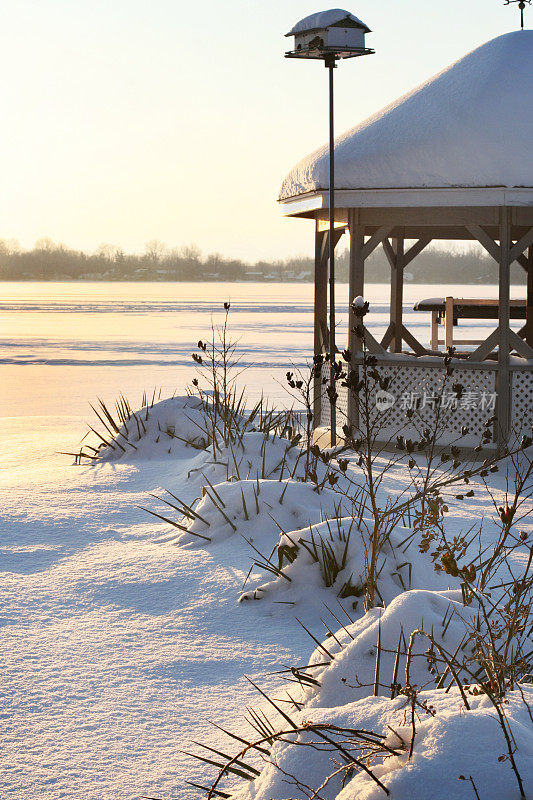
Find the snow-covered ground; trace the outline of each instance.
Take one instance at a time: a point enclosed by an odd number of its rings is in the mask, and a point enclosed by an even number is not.
[[[80,420],[44,418],[2,420],[0,639],[2,740],[1,792],[24,798],[135,798],[144,793],[185,798],[198,795],[183,784],[186,777],[199,772],[179,750],[190,747],[193,739],[213,738],[208,721],[237,725],[242,707],[256,698],[242,674],[257,676],[298,660],[309,646],[307,636],[293,619],[284,619],[282,632],[277,617],[264,613],[262,607],[246,608],[236,602],[251,561],[250,550],[230,542],[218,548],[187,550],[157,539],[170,528],[155,521],[136,506],[147,505],[147,493],[166,486],[192,502],[199,484],[191,485],[175,460],[72,468],[71,460],[54,452],[72,448],[71,430]]]
[[[226,468],[210,464],[208,456],[171,438],[160,445],[155,427],[149,434],[154,445],[129,455],[79,467],[60,451],[73,452],[90,413],[74,416],[71,386],[54,381],[54,402],[64,413],[36,416],[34,400],[19,392],[18,412],[0,419],[0,571],[0,712],[2,716],[0,794],[22,798],[136,798],[142,795],[190,800],[200,794],[185,784],[187,778],[207,784],[214,773],[180,751],[195,749],[194,741],[220,746],[220,735],[209,726],[210,720],[236,731],[245,727],[241,716],[246,705],[256,705],[258,695],[244,678],[245,673],[274,695],[281,693],[281,677],[269,673],[309,661],[315,645],[295,620],[296,616],[320,638],[322,605],[336,594],[321,587],[313,564],[291,565],[294,579],[289,589],[255,567],[244,592],[271,583],[260,599],[239,603],[245,579],[256,554],[241,533],[267,555],[278,540],[281,531],[323,530],[322,513],[331,514],[338,499],[324,490],[321,497],[280,477],[279,458],[285,446],[277,441],[269,451],[257,507],[247,460],[258,466],[260,451],[253,433],[247,435],[241,480],[218,489],[232,524],[224,519],[207,493],[202,499],[203,473],[214,483],[225,482]],[[425,722],[423,741],[432,745],[406,770],[398,770],[392,781],[408,780],[399,798],[434,796],[414,793],[412,782],[427,766],[436,783],[443,778],[442,761],[448,751],[438,749],[446,724],[458,729],[454,742],[496,725],[492,718],[476,716],[473,729],[461,729],[456,698],[429,698],[443,713]],[[324,695],[309,694],[309,718],[367,720],[369,726],[395,723],[401,700],[390,710],[378,705],[384,701],[338,693],[342,670],[337,667],[324,677]],[[209,524],[189,520],[190,531],[210,536],[212,543],[193,537],[149,515],[140,506],[165,514],[164,506],[149,494],[168,498],[167,489],[194,506]],[[375,644],[375,618],[362,630],[356,618],[350,641],[342,634],[345,664],[358,661],[368,672],[374,660],[367,653]],[[478,495],[450,505],[450,528],[467,527],[493,512],[489,499]],[[448,592],[447,579],[439,578],[417,553],[412,554],[414,587]],[[399,581],[389,574],[386,585],[392,636],[397,636]],[[274,797],[275,778],[266,772],[256,798]],[[524,707],[513,705],[509,717],[527,728]],[[495,766],[514,798],[508,763]],[[92,401],[101,391],[95,365],[92,371]],[[471,786],[456,782],[458,798],[472,796]],[[351,571],[360,566],[360,549],[349,553]],[[27,381],[25,393],[39,395],[40,386]],[[491,476],[497,493],[503,489],[503,476]],[[416,623],[411,610],[404,618]],[[453,746],[448,758],[458,758]]]
[[[3,791],[22,797],[138,797],[141,793],[183,798],[198,796],[183,783],[189,777],[207,784],[212,770],[194,764],[179,750],[194,747],[193,740],[216,745],[220,741],[209,728],[209,719],[239,731],[243,708],[258,699],[243,677],[244,672],[259,680],[264,689],[279,689],[279,679],[265,674],[307,661],[313,645],[294,617],[316,631],[328,592],[317,590],[317,579],[304,570],[293,594],[279,594],[254,603],[237,602],[254,553],[238,533],[243,533],[268,553],[280,534],[271,517],[285,527],[301,528],[320,521],[320,506],[331,513],[333,504],[327,495],[316,501],[288,490],[280,506],[278,497],[285,485],[274,475],[261,483],[260,501],[270,507],[270,515],[254,512],[250,481],[218,488],[238,534],[215,511],[207,496],[194,506],[211,527],[193,522],[190,529],[209,533],[214,541],[207,545],[180,534],[181,548],[170,526],[150,519],[138,506],[161,510],[148,492],[160,495],[168,488],[190,505],[201,494],[202,478],[187,473],[203,459],[202,472],[218,469],[200,452],[174,443],[174,453],[138,453],[90,466],[74,467],[53,451],[71,446],[68,420],[41,419],[4,421],[2,436],[2,639]],[[464,524],[490,509],[474,498],[450,513]],[[251,521],[245,520],[238,491],[243,484]],[[427,585],[437,585],[428,561]],[[260,583],[260,575],[254,570],[251,585]],[[365,634],[370,646],[376,631]],[[424,579],[415,565],[416,581]]]

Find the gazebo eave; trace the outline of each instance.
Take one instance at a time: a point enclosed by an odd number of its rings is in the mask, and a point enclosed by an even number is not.
[[[363,208],[385,209],[390,208],[432,209],[439,208],[470,208],[533,207],[533,187],[432,187],[430,188],[382,188],[360,189],[340,189],[335,191],[335,204],[338,209]],[[329,207],[328,189],[321,189],[302,193],[296,196],[280,199],[283,216],[314,218],[317,212]]]

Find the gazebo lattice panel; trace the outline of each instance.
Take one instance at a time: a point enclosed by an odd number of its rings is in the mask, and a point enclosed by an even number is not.
[[[531,434],[531,428],[533,425],[533,369],[529,370],[511,369],[511,375],[512,397],[512,430],[517,433]]]
[[[496,369],[473,370],[454,363],[453,375],[443,384],[445,374],[442,366],[416,366],[411,363],[404,365],[382,365],[378,363],[377,370],[381,376],[391,378],[387,392],[394,398],[392,405],[384,411],[379,412],[376,405],[376,387],[372,388],[370,402],[374,411],[373,420],[385,429],[388,437],[395,428],[409,435],[409,429],[405,430],[407,410],[413,409],[419,422],[430,427],[434,421],[435,399],[442,394],[444,407],[441,413],[441,419],[446,432],[445,441],[461,436],[463,426],[468,427],[470,439],[479,440],[484,430],[484,422],[494,414],[496,399]],[[338,383],[337,417],[339,429],[346,422],[348,409],[348,391]],[[320,425],[327,428],[330,423],[330,403],[324,387],[322,393]],[[451,386],[459,382],[463,387],[462,397],[457,399]],[[329,381],[329,365],[324,365],[322,377]],[[524,414],[526,409],[525,392],[524,397]]]

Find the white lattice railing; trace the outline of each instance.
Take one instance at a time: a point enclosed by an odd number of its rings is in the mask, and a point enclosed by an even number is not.
[[[430,425],[434,419],[434,401],[442,392],[444,409],[441,414],[445,421],[441,442],[444,444],[457,438],[466,426],[470,431],[464,442],[465,446],[477,444],[483,432],[486,419],[495,413],[498,369],[496,362],[468,363],[454,360],[453,375],[443,384],[445,372],[441,358],[378,357],[378,370],[381,376],[391,379],[387,391],[390,397],[381,395],[380,399],[385,402],[378,410],[376,389],[372,394],[369,402],[374,410],[375,421],[383,430],[383,439],[389,439],[400,427],[405,435],[415,434],[406,426],[406,411],[410,408],[416,409],[418,419]],[[515,364],[511,366],[512,419],[511,423],[514,433],[530,432],[533,421],[533,363],[527,361],[525,365]],[[340,431],[347,420],[348,410],[348,390],[339,383],[337,387],[338,394],[337,409],[337,424]],[[320,427],[330,427],[330,404],[324,385],[321,398]],[[458,401],[451,387],[457,382],[463,386],[462,396]],[[324,364],[323,377],[329,380],[329,365]]]
[[[511,366],[512,418],[512,425],[515,430],[530,434],[530,429],[533,424],[533,364],[527,369],[522,369],[518,366]]]

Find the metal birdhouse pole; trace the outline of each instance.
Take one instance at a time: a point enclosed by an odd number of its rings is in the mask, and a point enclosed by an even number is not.
[[[331,431],[331,447],[336,447],[336,411],[335,368],[336,356],[335,327],[335,263],[334,259],[335,243],[334,235],[335,219],[335,197],[334,193],[335,187],[334,174],[334,82],[335,54],[325,57],[325,64],[329,74],[329,213],[329,263],[330,267],[329,274],[329,342],[330,376],[331,395],[330,400],[331,415],[330,419]]]
[[[330,406],[331,447],[335,447],[337,438],[336,433],[337,414],[336,401],[336,375],[335,371],[336,355],[335,330],[335,192],[334,139],[334,72],[337,60],[373,54],[375,50],[365,47],[365,35],[371,31],[364,23],[352,14],[341,9],[333,9],[308,16],[302,20],[285,36],[295,36],[295,49],[284,54],[288,58],[313,59],[323,60],[329,74],[329,334],[330,390],[329,394]]]

